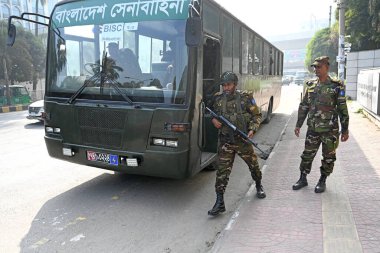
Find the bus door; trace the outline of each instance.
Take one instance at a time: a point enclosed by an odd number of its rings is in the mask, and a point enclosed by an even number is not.
[[[212,106],[213,100],[215,93],[219,92],[220,88],[219,82],[220,72],[220,44],[219,40],[209,37],[205,37],[203,45],[203,96],[202,109],[204,110],[206,106],[208,107]],[[217,153],[218,137],[218,131],[213,125],[211,121],[211,115],[208,113],[204,113],[202,123],[202,151],[204,152],[202,160],[207,159],[207,153]]]

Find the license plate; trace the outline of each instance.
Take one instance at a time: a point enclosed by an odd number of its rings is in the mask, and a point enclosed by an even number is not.
[[[88,161],[92,161],[106,163],[112,165],[118,165],[118,156],[113,154],[102,153],[98,152],[91,151],[87,151],[87,159]]]

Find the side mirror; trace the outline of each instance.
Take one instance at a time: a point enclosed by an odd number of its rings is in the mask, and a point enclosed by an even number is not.
[[[12,24],[10,24],[8,28],[8,33],[7,46],[13,46],[14,43],[16,38],[16,26]]]
[[[200,45],[201,41],[202,29],[202,25],[201,18],[199,17],[189,17],[186,22],[186,30],[185,37],[187,46],[192,47],[196,47]]]

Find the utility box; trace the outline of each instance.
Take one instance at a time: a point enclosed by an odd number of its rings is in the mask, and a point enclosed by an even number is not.
[[[357,101],[364,107],[373,113],[380,116],[380,94],[379,90],[380,86],[380,68],[374,68],[372,69],[367,69],[361,70],[358,75],[357,92]]]

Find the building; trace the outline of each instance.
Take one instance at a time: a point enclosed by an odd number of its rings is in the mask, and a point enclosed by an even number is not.
[[[7,20],[10,15],[20,16],[24,12],[38,13],[44,15],[49,16],[54,6],[59,0],[46,0],[46,3],[42,5],[41,0],[0,0],[0,20]],[[34,23],[16,20],[15,21],[16,24],[17,22],[27,30],[34,31],[35,27]],[[37,9],[38,7],[38,11],[36,11]]]

